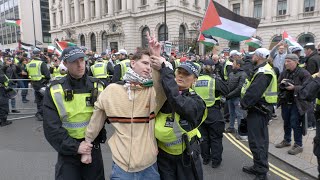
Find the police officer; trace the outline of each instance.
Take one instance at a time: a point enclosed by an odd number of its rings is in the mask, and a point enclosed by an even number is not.
[[[211,60],[204,61],[203,72],[204,75],[200,76],[197,81],[194,89],[197,94],[204,100],[208,109],[208,114],[207,118],[204,122],[200,127],[201,137],[202,135],[201,149],[201,153],[203,160],[203,164],[206,165],[212,160],[212,168],[216,168],[221,165],[223,148],[222,142],[223,134],[225,126],[223,116],[220,110],[221,108],[221,95],[227,95],[229,92],[227,85],[220,79],[212,77],[214,64],[215,63]]]
[[[12,122],[11,121],[7,121],[7,117],[9,112],[9,98],[7,92],[8,84],[9,80],[3,71],[1,67],[0,70],[0,125],[1,127],[12,124]]]
[[[42,52],[38,49],[34,49],[33,52],[33,58],[26,66],[27,72],[34,90],[35,100],[35,101],[37,105],[37,112],[35,116],[36,116],[37,120],[42,121],[43,121],[43,112],[42,108],[43,102],[43,96],[40,91],[40,89],[46,86],[50,79],[50,73],[47,67],[46,63],[43,62],[40,58],[40,52]]]
[[[256,175],[256,179],[267,179],[267,173],[269,168],[268,163],[268,147],[269,143],[268,126],[268,122],[271,117],[273,105],[271,104],[277,103],[277,79],[275,74],[270,65],[266,61],[270,54],[268,49],[263,48],[258,48],[253,56],[252,60],[255,67],[253,75],[250,80],[247,81],[244,86],[241,93],[242,93],[243,97],[241,101],[241,105],[243,109],[248,111],[247,120],[247,125],[249,145],[251,151],[253,155],[254,166],[244,166],[242,170],[247,173]]]
[[[114,73],[112,79],[112,83],[118,82],[118,81],[122,80],[123,75],[127,72],[128,68],[129,66],[130,68],[130,61],[127,57],[127,51],[123,49],[120,49],[118,53],[119,53],[119,58],[120,62],[114,67]]]
[[[155,135],[158,141],[159,152],[158,155],[158,166],[161,179],[168,180],[203,179],[203,173],[200,158],[200,147],[198,139],[201,137],[200,133],[198,129],[202,122],[205,120],[207,113],[205,102],[194,91],[189,89],[196,80],[199,75],[199,71],[196,66],[191,62],[187,62],[182,64],[177,68],[175,75],[173,70],[165,66],[164,62],[162,65],[156,69],[160,71],[161,81],[167,100],[156,117],[155,131]]]
[[[317,157],[318,165],[318,170],[319,176],[318,174],[318,179],[320,179],[320,72],[319,72],[315,74],[311,80],[306,83],[303,84],[303,87],[295,91],[297,96],[301,99],[303,100],[312,101],[316,98],[315,119],[316,117],[316,134],[314,138],[314,145],[313,152],[316,157]]]
[[[50,74],[51,72],[52,78],[53,78],[60,75],[60,69],[61,71],[60,65],[60,61],[55,55],[53,58],[53,65],[49,68]]]
[[[89,75],[95,77],[95,78],[99,78],[105,85],[108,85],[109,83],[108,77],[109,77],[107,69],[107,64],[103,61],[102,57],[97,57],[96,62],[95,64],[90,67],[90,70]]]
[[[43,125],[45,137],[48,141],[58,153],[58,160],[56,166],[55,179],[60,180],[70,179],[71,180],[88,179],[96,180],[104,179],[104,173],[102,156],[100,146],[100,138],[98,138],[92,143],[94,145],[83,142],[86,128],[93,112],[93,105],[99,94],[103,89],[103,85],[100,80],[88,76],[85,72],[85,55],[81,49],[75,46],[65,48],[60,58],[64,61],[64,65],[68,68],[68,75],[59,80],[51,82],[44,95],[44,113],[45,117]],[[81,163],[81,154],[90,154],[90,151],[92,156],[92,164],[88,165]]]

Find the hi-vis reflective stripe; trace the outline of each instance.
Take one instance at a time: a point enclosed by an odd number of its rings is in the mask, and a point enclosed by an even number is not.
[[[59,87],[62,85],[58,84],[53,86],[52,85],[52,89],[54,94],[54,99],[56,99],[57,103],[57,109],[58,111],[62,122],[67,122],[68,120],[68,116],[65,108],[63,102],[62,92],[60,91],[63,89]]]
[[[214,81],[216,81],[212,78],[210,81],[209,88],[209,99],[207,100],[211,101],[215,101],[215,98],[213,94],[215,92],[213,92],[215,87],[213,87],[214,85]]]
[[[170,147],[174,145],[181,144],[182,142],[182,138],[181,137],[179,138],[175,141],[169,143],[165,143],[163,144],[167,147]]]
[[[88,120],[84,122],[71,123],[69,122],[64,122],[62,123],[62,127],[67,128],[81,128],[86,127],[89,123],[90,120]]]

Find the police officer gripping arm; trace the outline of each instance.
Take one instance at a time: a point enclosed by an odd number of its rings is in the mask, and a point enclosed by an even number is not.
[[[196,80],[199,75],[199,71],[196,65],[191,62],[182,63],[176,71],[175,76],[173,70],[168,67],[165,67],[165,63],[161,62],[157,69],[160,73],[161,81],[167,100],[156,117],[155,132],[159,147],[158,162],[159,171],[161,179],[166,180],[203,179],[203,173],[200,158],[200,147],[198,139],[201,137],[200,133],[198,129],[201,123],[205,120],[207,113],[205,102],[194,91],[190,89],[192,85]],[[151,62],[154,63],[154,58]]]
[[[277,79],[275,74],[271,66],[267,63],[267,59],[269,56],[269,50],[262,48],[258,48],[253,56],[252,62],[256,66],[254,70],[254,74],[250,81],[247,81],[242,90],[242,96],[241,105],[244,110],[248,110],[247,121],[247,125],[249,145],[251,151],[253,155],[254,166],[244,166],[242,170],[246,173],[256,175],[256,179],[267,179],[267,173],[269,168],[268,163],[268,147],[269,143],[268,126],[268,122],[270,118],[272,110],[272,104],[277,103]]]
[[[0,125],[1,127],[12,124],[12,122],[11,121],[7,121],[7,117],[9,112],[9,98],[7,92],[8,94],[7,88],[8,90],[8,84],[9,80],[7,76],[5,74],[0,65]]]
[[[73,46],[65,49],[62,53],[61,58],[68,69],[68,75],[58,80],[52,81],[50,85],[46,90],[44,97],[44,122],[43,124],[45,137],[53,148],[58,152],[58,160],[56,166],[55,179],[60,180],[69,179],[73,180],[84,179],[90,179],[94,180],[99,179],[104,179],[104,173],[102,157],[98,139],[92,144],[84,142],[85,129],[89,123],[90,118],[93,112],[93,105],[99,94],[104,88],[102,83],[97,79],[89,77],[85,72],[85,55],[80,48]],[[91,154],[92,158],[92,163],[88,165],[81,163],[81,154]]]

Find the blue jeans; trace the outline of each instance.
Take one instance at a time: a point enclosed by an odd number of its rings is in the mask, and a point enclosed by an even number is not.
[[[243,120],[243,110],[241,108],[240,101],[240,97],[236,97],[228,100],[228,105],[230,117],[230,123],[229,128],[234,128],[235,120],[235,118],[237,118],[238,124],[239,125],[241,121],[242,118]]]
[[[120,168],[117,164],[113,162],[112,167],[112,172],[110,176],[110,180],[119,180],[117,179],[124,180],[160,180],[160,175],[158,171],[158,168],[157,163],[155,163],[149,167],[141,171],[137,172],[127,172]]]
[[[282,117],[284,121],[284,140],[287,142],[291,142],[291,134],[292,128],[294,133],[294,138],[295,144],[296,144],[302,147],[302,124],[301,124],[303,116],[300,115],[297,107],[296,104],[292,103],[294,104],[289,104],[283,105],[281,106],[282,112]]]

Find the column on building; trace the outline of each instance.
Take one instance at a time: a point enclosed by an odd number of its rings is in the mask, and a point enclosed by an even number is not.
[[[133,5],[132,0],[128,0],[127,3],[127,10],[129,11],[133,11]]]
[[[127,7],[126,8],[127,4],[127,0],[122,0],[122,7],[121,11],[125,11]]]
[[[243,9],[243,15],[245,16],[249,16],[249,0],[244,0],[243,3],[242,7]]]
[[[90,4],[89,0],[84,0],[84,12],[85,20],[88,21],[90,20]]]
[[[106,0],[102,0],[101,7],[100,11],[101,9],[101,15],[106,15],[107,14],[106,9],[106,5],[107,1]]]
[[[299,7],[303,6],[303,4],[299,1],[301,0],[289,0],[291,1],[287,1],[287,13],[288,15],[290,11],[290,17],[291,15],[292,19],[296,19],[299,13]]]
[[[108,15],[113,15],[114,13],[114,7],[113,0],[108,0]]]
[[[69,0],[64,0],[64,6],[65,16],[65,20],[66,24],[69,24],[70,22],[70,5]]]
[[[98,19],[102,18],[101,17],[101,0],[95,0],[95,15],[97,16],[94,16]]]
[[[63,11],[61,15],[60,11],[61,13],[61,10],[57,8],[56,15],[56,27],[60,27],[63,23],[61,20],[64,18],[62,17],[61,19],[61,16],[63,16]]]
[[[79,22],[80,20],[80,5],[79,1],[75,0],[74,3],[74,11],[75,15],[74,13],[75,18],[75,22]]]
[[[271,19],[272,21],[272,15],[273,9],[269,7],[278,7],[277,6],[277,4],[275,4],[275,6],[272,5],[273,1],[266,1],[262,2],[267,4],[263,4],[262,8],[263,7],[264,7],[263,11],[264,11],[266,19],[267,20]],[[275,3],[277,3],[277,2],[273,2]]]

